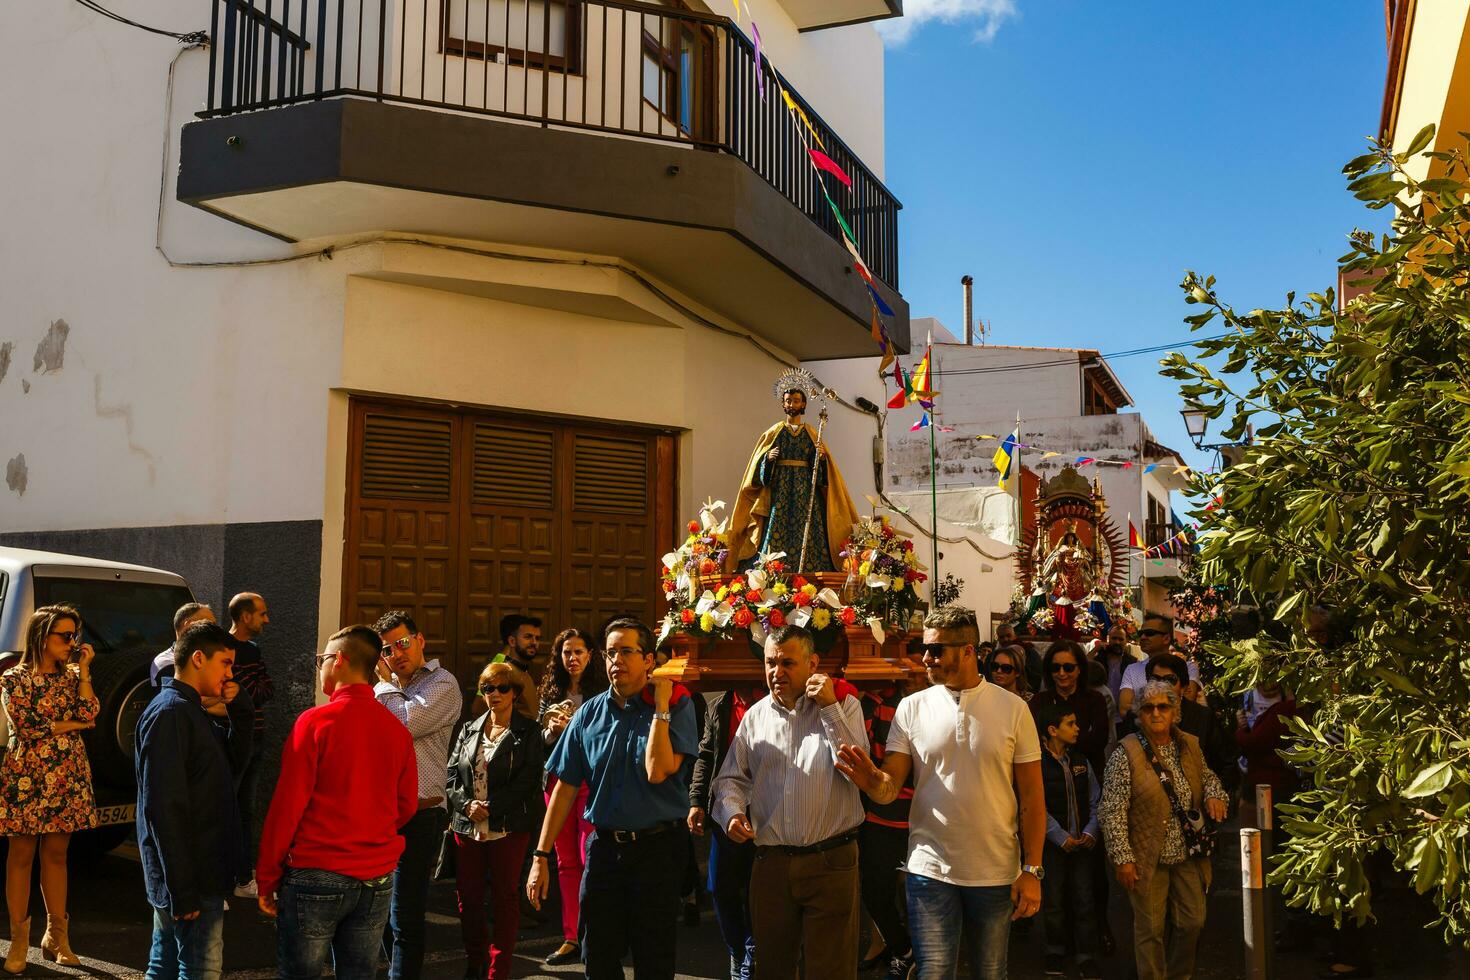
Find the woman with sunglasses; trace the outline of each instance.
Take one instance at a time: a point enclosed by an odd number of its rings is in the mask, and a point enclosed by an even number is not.
[[[540,781],[546,752],[540,729],[534,720],[534,688],[528,676],[507,662],[490,663],[479,677],[478,690],[488,710],[462,727],[449,757],[446,792],[455,844],[458,905],[467,964],[465,977],[478,980],[510,978],[520,917],[519,883],[531,833],[539,828],[545,810]],[[494,936],[488,935],[484,902],[487,870],[494,907]]]
[[[0,675],[0,701],[10,721],[10,745],[0,766],[0,833],[10,839],[6,865],[6,898],[11,926],[11,946],[3,968],[14,975],[24,971],[29,947],[31,875],[38,849],[40,853],[40,882],[48,921],[41,945],[44,959],[73,967],[81,964],[69,946],[67,913],[67,850],[71,833],[98,826],[88,758],[79,732],[94,727],[100,704],[92,688],[90,670],[94,655],[92,645],[81,642],[82,618],[76,609],[66,604],[35,609],[28,623],[25,649],[19,663]]]
[[[1108,856],[1120,884],[1128,891],[1133,910],[1135,960],[1139,980],[1187,979],[1193,974],[1197,942],[1204,925],[1211,872],[1210,857],[1192,853],[1186,838],[1184,820],[1195,827],[1202,811],[1216,822],[1226,819],[1228,797],[1216,774],[1207,765],[1198,740],[1178,727],[1180,696],[1178,686],[1150,680],[1142,692],[1138,710],[1139,732],[1123,738],[1107,764],[1099,817]],[[1206,835],[1211,831],[1206,823],[1199,831]]]
[[[567,628],[554,638],[550,665],[541,682],[539,719],[548,751],[558,740],[575,712],[583,702],[606,689],[608,677],[589,635],[576,628]],[[578,899],[587,840],[594,828],[582,817],[586,807],[588,791],[585,785],[579,790],[574,807],[555,843],[563,940],[562,945],[545,958],[547,965],[560,965],[579,961],[581,954],[579,935],[580,908]],[[558,781],[547,773],[544,789],[547,802]]]
[[[1002,646],[992,652],[987,663],[987,673],[989,681],[1027,701],[1032,697],[1024,670],[1024,656],[1016,646]]]
[[[1088,664],[1078,644],[1063,639],[1050,644],[1043,657],[1043,689],[1030,700],[1030,707],[1034,717],[1038,717],[1042,705],[1061,704],[1075,712],[1079,732],[1075,750],[1085,756],[1097,774],[1103,771],[1111,725],[1106,700],[1088,685],[1086,672]]]

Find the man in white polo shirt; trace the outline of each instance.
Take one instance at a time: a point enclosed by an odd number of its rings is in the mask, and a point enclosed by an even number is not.
[[[843,745],[836,766],[877,803],[891,801],[912,772],[915,786],[910,818],[907,888],[909,924],[919,980],[953,980],[962,941],[973,949],[975,976],[984,980],[1005,980],[1009,922],[1039,911],[1046,820],[1038,732],[1024,701],[981,678],[976,657],[978,630],[973,611],[942,607],[925,618],[923,661],[932,686],[901,701],[891,726],[882,769],[875,767],[864,747]]]

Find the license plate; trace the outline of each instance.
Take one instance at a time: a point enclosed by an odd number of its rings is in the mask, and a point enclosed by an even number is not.
[[[117,805],[98,807],[98,826],[135,823],[136,818],[136,804],[118,804]]]

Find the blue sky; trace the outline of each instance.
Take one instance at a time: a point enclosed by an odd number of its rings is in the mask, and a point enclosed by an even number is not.
[[[1288,289],[1303,294],[1335,284],[1335,263],[1353,226],[1382,227],[1345,192],[1340,166],[1362,151],[1378,123],[1386,63],[1383,5],[1375,0],[1176,4],[1100,0],[906,0],[907,38],[888,38],[886,82],[888,184],[905,206],[900,220],[902,289],[914,316],[932,315],[962,331],[959,278],[976,277],[976,314],[992,324],[991,343],[1095,348],[1107,353],[1189,338],[1179,284],[1186,267],[1217,276],[1220,295],[1241,308],[1281,305]],[[1189,444],[1180,419],[1176,382],[1157,376],[1157,354],[1110,360],[1158,437],[1198,466],[1211,462]]]

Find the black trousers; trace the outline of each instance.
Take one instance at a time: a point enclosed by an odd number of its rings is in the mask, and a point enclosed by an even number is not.
[[[676,932],[687,853],[688,830],[681,825],[658,834],[621,845],[595,831],[590,838],[581,888],[581,925],[583,936],[583,959],[587,980],[623,980],[623,956],[632,953],[635,980],[671,980],[675,975]]]
[[[899,870],[906,860],[908,833],[906,829],[888,827],[868,821],[861,825],[859,847],[862,904],[881,934],[888,950],[894,957],[910,950],[910,938],[903,921],[899,905],[905,898],[899,887]]]

